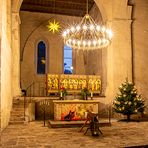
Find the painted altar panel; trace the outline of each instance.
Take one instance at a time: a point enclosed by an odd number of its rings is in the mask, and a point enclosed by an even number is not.
[[[89,103],[85,102],[87,103],[79,102],[75,103],[75,102],[66,103],[62,102],[64,103],[54,103],[54,120],[70,121],[85,120],[86,120],[87,116],[87,111],[89,111],[93,112],[98,113],[98,103],[91,103],[91,102]]]
[[[87,87],[87,79],[86,75],[61,75],[60,78],[60,87],[64,87],[68,90],[71,91],[78,91],[86,87]]]
[[[99,92],[100,94],[101,88],[101,81],[100,76],[98,76],[92,75],[94,76],[91,75],[89,76],[88,77],[88,89],[93,92],[97,92],[95,93]]]
[[[47,83],[46,81],[47,85],[46,88],[47,86],[47,90],[48,94],[50,92],[58,92],[59,88],[59,75],[52,74],[48,74],[47,77],[47,81],[46,79]]]

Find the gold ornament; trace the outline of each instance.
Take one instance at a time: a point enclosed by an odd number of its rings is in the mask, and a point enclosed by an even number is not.
[[[47,21],[49,22],[49,26],[48,24],[47,26],[50,32],[55,33],[55,32],[59,32],[60,27],[61,29],[59,22],[57,22],[54,20],[53,22]]]

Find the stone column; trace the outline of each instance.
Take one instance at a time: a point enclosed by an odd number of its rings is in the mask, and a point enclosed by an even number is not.
[[[110,46],[108,47],[107,52],[107,92],[106,96],[109,96],[108,100],[113,100],[118,91],[118,87],[124,82],[126,77],[128,77],[128,81],[132,81],[132,59],[131,40],[131,22],[133,22],[129,19],[114,19],[108,23],[108,26],[111,26],[114,35],[113,36],[112,42]]]
[[[19,13],[13,12],[12,15],[12,82],[13,80],[12,84],[12,87],[13,97],[19,96],[21,94],[20,85],[20,22]]]

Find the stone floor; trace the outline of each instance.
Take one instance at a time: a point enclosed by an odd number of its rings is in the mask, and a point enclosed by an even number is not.
[[[0,147],[5,148],[105,148],[124,147],[135,146],[144,145],[148,145],[148,122],[129,122],[131,123],[123,122],[113,122],[111,127],[102,127],[100,128],[103,133],[104,134],[98,137],[92,137],[89,131],[86,135],[83,135],[85,128],[83,132],[78,132],[80,128],[49,128],[48,126],[44,127],[42,122],[32,122],[27,125],[9,125],[1,134],[1,145]]]

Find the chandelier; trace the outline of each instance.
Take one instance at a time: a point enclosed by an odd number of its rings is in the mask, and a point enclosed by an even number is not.
[[[88,0],[87,1],[87,12],[85,16],[84,16],[79,24],[71,26],[64,30],[62,35],[64,39],[64,43],[74,49],[78,49],[89,50],[103,48],[107,47],[111,42],[112,36],[113,35],[111,30],[103,25],[102,26],[95,23],[95,22],[92,17],[88,14]]]

